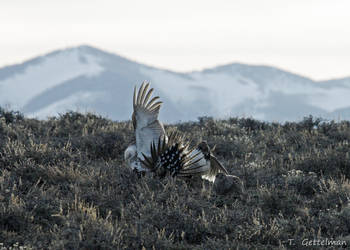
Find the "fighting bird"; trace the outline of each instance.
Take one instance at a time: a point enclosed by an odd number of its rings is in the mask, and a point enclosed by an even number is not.
[[[221,173],[228,174],[227,170],[221,164],[212,153],[206,141],[199,143],[197,147],[190,147],[190,142],[186,141],[185,137],[177,132],[172,132],[169,136],[167,142],[164,138],[158,140],[158,144],[152,143],[151,148],[151,156],[143,155],[145,159],[140,162],[150,171],[155,173],[159,176],[164,176],[168,174],[172,176],[184,177],[199,176],[212,182],[215,181],[216,174]]]
[[[153,172],[160,176],[164,176],[168,174],[172,176],[186,177],[195,176],[200,176],[204,179],[214,182],[217,173],[229,174],[223,166],[212,153],[206,141],[203,141],[195,147],[190,147],[190,142],[187,141],[185,137],[178,132],[172,132],[167,138],[163,125],[158,119],[159,112],[162,102],[157,100],[160,98],[156,96],[149,101],[154,88],[149,89],[149,83],[143,82],[138,92],[134,88],[132,121],[136,139],[136,143],[129,146],[124,153],[125,162],[134,170],[145,172]]]
[[[228,171],[226,169],[218,160],[213,154],[213,153],[208,144],[206,141],[203,141],[199,143],[197,147],[200,152],[202,153],[205,160],[206,164],[205,164],[207,171],[202,177],[203,178],[213,182],[215,181],[215,178],[218,173],[222,173],[228,175],[229,175]]]
[[[136,89],[136,85],[134,89],[133,100],[133,107],[132,122],[135,134],[136,139],[136,143],[131,145],[125,150],[124,154],[124,158],[127,164],[133,169],[139,171],[148,171],[141,164],[140,160],[143,160],[143,155],[150,156],[151,152],[151,148],[150,147],[152,143],[158,143],[158,139],[161,138],[167,139],[165,131],[162,123],[158,119],[159,112],[162,102],[157,100],[159,99],[159,96],[155,96],[150,100],[151,96],[153,92],[153,88],[149,89],[149,83],[143,82],[137,93]]]

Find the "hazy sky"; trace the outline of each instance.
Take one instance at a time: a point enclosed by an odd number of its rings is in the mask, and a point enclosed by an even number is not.
[[[91,45],[118,54],[145,64],[177,71],[191,71],[233,62],[239,62],[253,64],[265,64],[275,66],[319,80],[338,77],[350,76],[350,0],[228,0],[202,1],[180,0],[174,1],[156,0],[138,1],[130,0],[116,1],[100,0],[96,1],[80,0],[71,1],[65,0],[0,0],[0,67],[21,62],[29,58],[49,52],[53,50],[85,44]]]

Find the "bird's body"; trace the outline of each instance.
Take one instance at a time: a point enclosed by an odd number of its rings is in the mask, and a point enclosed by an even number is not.
[[[232,175],[227,175],[222,173],[218,173],[215,179],[215,181],[213,187],[214,191],[218,194],[222,195],[230,193],[234,193],[240,195],[244,193],[244,187],[243,183],[239,177]]]
[[[144,170],[141,165],[141,163],[138,157],[137,158],[137,153],[136,144],[133,144],[128,146],[124,153],[124,157],[126,164],[134,170],[138,171],[142,171]]]

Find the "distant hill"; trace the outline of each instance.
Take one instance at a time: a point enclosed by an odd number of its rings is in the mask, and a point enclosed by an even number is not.
[[[318,82],[273,67],[248,65],[236,63],[199,71],[184,73],[178,73],[147,66],[107,52],[88,46],[81,46],[57,51],[33,59],[18,65],[10,66],[0,69],[0,106],[7,107],[12,110],[19,110],[27,116],[43,119],[71,110],[83,112],[88,111],[97,113],[115,120],[125,120],[130,119],[133,87],[145,80],[149,80],[155,89],[155,94],[159,95],[164,103],[160,116],[165,122],[171,122],[193,120],[200,116],[212,116],[218,118],[225,118],[235,116],[251,117],[262,120],[273,121],[301,120],[305,116],[312,115],[332,119],[350,119],[350,78]]]

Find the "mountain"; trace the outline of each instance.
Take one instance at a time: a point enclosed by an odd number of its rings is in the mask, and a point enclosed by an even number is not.
[[[155,89],[155,93],[160,96],[164,103],[159,118],[166,122],[193,120],[200,116],[212,116],[218,118],[226,118],[232,116],[240,116],[251,117],[268,121],[287,121],[299,120],[308,115],[319,116],[330,119],[350,119],[350,78],[339,79],[319,82],[272,67],[234,63],[205,70],[186,73],[180,73],[159,69],[135,62],[119,56],[88,46],[81,46],[57,51],[19,64],[0,69],[0,106],[23,112],[26,116],[44,119],[71,110],[83,112],[88,111],[97,113],[115,120],[125,120],[130,119],[132,108],[132,95],[135,84],[140,85],[142,81],[148,80]]]

